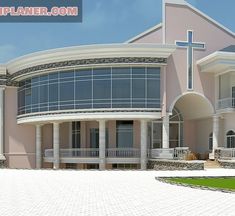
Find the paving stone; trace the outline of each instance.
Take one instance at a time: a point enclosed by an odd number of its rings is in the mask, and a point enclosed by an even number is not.
[[[189,215],[218,215],[235,216],[235,194],[231,194],[214,191],[203,190],[167,184],[157,181],[154,177],[171,176],[235,176],[235,170],[216,169],[203,171],[64,171],[42,170],[16,170],[2,169],[0,172],[0,183],[1,187],[0,200],[0,214],[6,216],[33,216],[41,215],[45,216],[53,215],[60,216],[64,215],[75,216],[79,215],[106,216],[119,216],[142,215],[146,216],[151,215],[155,216],[168,215],[174,216]]]

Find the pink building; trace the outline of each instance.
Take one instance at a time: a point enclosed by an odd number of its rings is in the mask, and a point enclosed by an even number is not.
[[[161,23],[122,44],[96,45],[64,48],[40,52],[20,57],[0,66],[1,81],[0,96],[0,158],[10,168],[97,168],[101,169],[124,168],[137,168],[146,169],[149,160],[174,159],[181,159],[182,154],[189,151],[197,153],[200,159],[214,158],[215,152],[219,151],[218,159],[232,159],[235,155],[235,71],[235,34],[195,8],[182,0],[166,0],[163,4],[163,17]]]

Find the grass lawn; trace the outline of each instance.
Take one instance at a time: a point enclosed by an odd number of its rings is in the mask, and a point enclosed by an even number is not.
[[[181,183],[198,186],[204,186],[213,188],[226,189],[235,191],[235,177],[230,177],[228,178],[168,178],[166,179],[170,182]]]

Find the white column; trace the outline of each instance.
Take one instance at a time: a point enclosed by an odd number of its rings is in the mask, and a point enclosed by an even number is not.
[[[169,115],[167,112],[166,114],[163,118],[162,127],[162,148],[169,148]]]
[[[146,120],[142,120],[140,121],[141,127],[141,168],[142,170],[146,170],[147,166],[147,122]]]
[[[213,153],[215,149],[218,148],[219,134],[219,117],[218,115],[214,115],[213,118]]]
[[[4,149],[3,151],[4,141],[4,132],[3,134],[4,128],[3,129],[4,124],[3,126],[4,120],[4,88],[0,87],[0,160],[5,160],[5,157],[3,153]]]
[[[41,129],[41,125],[39,124],[37,125],[36,126],[36,169],[41,169],[42,159],[42,152],[41,154],[42,148],[42,142]]]
[[[100,120],[99,123],[99,169],[101,170],[105,170],[105,163],[106,165],[105,157],[105,153],[106,149],[105,144],[105,120]]]
[[[59,124],[58,122],[54,122],[53,125],[53,153],[54,159],[53,168],[55,169],[59,169],[60,161],[60,154],[59,139]]]

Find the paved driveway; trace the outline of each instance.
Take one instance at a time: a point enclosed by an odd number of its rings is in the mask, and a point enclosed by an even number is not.
[[[218,174],[225,175],[235,175],[235,170],[229,171],[211,171],[211,174],[205,171],[197,172],[192,172],[188,171],[184,172],[126,171],[51,171],[16,170],[0,170],[0,215],[7,216],[26,216],[43,215],[58,216],[65,215],[72,216],[89,215],[96,216],[115,215],[126,216],[138,215],[145,216],[150,215],[163,216],[170,215],[186,215],[194,216],[213,215],[235,216],[235,194],[230,194],[189,188],[170,185],[159,182],[155,180],[155,176],[184,175],[214,175]]]

